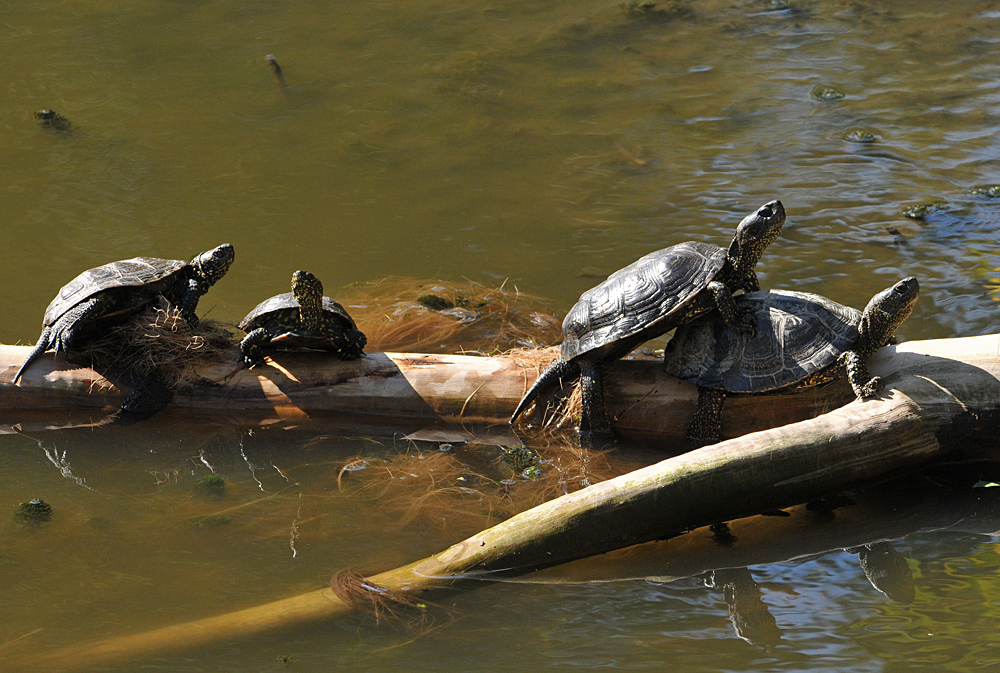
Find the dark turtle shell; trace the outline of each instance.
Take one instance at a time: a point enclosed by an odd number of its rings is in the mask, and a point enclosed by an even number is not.
[[[753,309],[756,320],[756,334],[749,336],[726,324],[717,312],[679,328],[666,348],[664,367],[668,374],[701,386],[737,393],[760,393],[792,386],[832,364],[844,352],[852,348],[858,339],[858,326],[862,313],[815,294],[774,290],[747,293],[735,300],[741,310]]]
[[[564,319],[563,328],[562,359],[567,361],[586,354],[605,359],[615,359],[623,356],[642,343],[675,327],[697,294],[706,288],[722,269],[727,259],[727,251],[716,246],[698,242],[685,242],[649,254],[611,275],[603,282],[583,294]]]
[[[85,271],[64,286],[48,306],[44,315],[43,326],[51,326],[68,311],[80,303],[110,290],[129,287],[158,286],[179,278],[179,273],[189,265],[187,261],[142,257],[136,257],[99,266]],[[150,293],[140,293],[133,295],[132,301],[119,299],[128,305],[116,307],[121,310],[130,310],[139,308],[148,301],[147,295],[152,296],[166,288],[161,288]],[[114,312],[105,312],[105,317]]]
[[[320,347],[320,342],[325,341],[325,334],[309,334],[302,329],[299,320],[299,305],[293,294],[289,292],[266,299],[253,309],[239,324],[239,328],[247,332],[260,328],[264,328],[273,335],[271,340],[272,344],[299,345],[307,347]],[[341,304],[329,297],[323,296],[323,331],[332,330],[341,332],[357,328],[355,322]]]

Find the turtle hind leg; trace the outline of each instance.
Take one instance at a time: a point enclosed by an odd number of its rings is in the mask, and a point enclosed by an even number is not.
[[[11,383],[17,383],[22,376],[27,367],[48,349],[51,344],[53,331],[51,325],[44,328],[38,339],[35,346],[26,358],[14,377]]]
[[[604,402],[604,389],[602,375],[602,362],[584,362],[580,364],[581,377],[582,410],[579,430],[581,437],[586,434],[588,441],[613,438],[613,433],[611,425],[607,417]]]
[[[558,383],[561,388],[565,380],[576,377],[579,373],[576,361],[565,361],[560,357],[546,368],[538,377],[519,402],[508,422],[512,425],[516,424],[517,419],[541,394]]]
[[[698,403],[687,430],[687,437],[692,440],[702,442],[718,442],[721,434],[721,413],[726,395],[724,390],[698,386]]]
[[[52,348],[58,353],[67,354],[74,340],[76,327],[81,324],[87,323],[100,315],[102,311],[102,305],[98,299],[93,298],[88,301],[79,304],[64,314],[53,324],[44,328],[34,348],[28,356],[16,374],[12,382],[16,383],[29,365],[48,349]]]

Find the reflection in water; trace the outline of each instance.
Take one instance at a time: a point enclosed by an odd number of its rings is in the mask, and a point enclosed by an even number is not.
[[[722,589],[726,603],[729,607],[729,616],[738,637],[769,652],[780,643],[781,635],[776,622],[762,598],[760,589],[747,568],[730,568],[711,571],[707,572],[704,580],[707,587]]]
[[[891,599],[903,603],[913,603],[915,596],[915,589],[913,577],[906,559],[894,549],[890,542],[877,542],[847,550],[858,554],[860,565],[872,586]]]

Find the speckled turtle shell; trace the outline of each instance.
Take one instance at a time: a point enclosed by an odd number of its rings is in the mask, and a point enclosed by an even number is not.
[[[752,309],[756,318],[756,334],[749,336],[726,324],[719,314],[713,313],[680,328],[666,348],[664,367],[668,374],[704,387],[735,393],[763,393],[799,384],[830,365],[857,342],[861,312],[818,295],[800,292],[771,290],[746,293],[735,300],[741,310]]]
[[[85,271],[61,288],[46,310],[43,321],[43,327],[51,326],[70,310],[81,303],[98,296],[109,307],[100,315],[103,321],[122,313],[135,311],[150,303],[160,294],[168,294],[174,283],[181,279],[182,272],[190,264],[185,261],[143,257],[136,257],[99,266]],[[133,288],[128,291],[115,292],[127,288]]]
[[[275,347],[290,348],[338,349],[338,344],[332,341],[330,337],[339,336],[348,330],[357,329],[355,322],[341,304],[327,296],[323,296],[323,333],[312,333],[303,329],[299,320],[299,305],[293,294],[289,292],[274,296],[263,301],[248,314],[238,326],[246,332],[261,328],[266,329],[271,335],[271,345]]]
[[[583,294],[564,319],[563,326],[564,341],[561,346],[562,359],[567,361],[585,355],[607,360],[622,357],[642,343],[671,329],[675,321],[679,323],[696,295],[707,287],[723,268],[727,258],[727,251],[716,246],[699,242],[686,242],[648,254],[611,275],[603,282]]]

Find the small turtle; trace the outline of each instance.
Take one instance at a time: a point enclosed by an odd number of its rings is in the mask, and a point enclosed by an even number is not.
[[[666,373],[698,385],[699,395],[698,405],[688,429],[688,438],[716,441],[721,432],[720,412],[727,393],[748,395],[801,389],[831,382],[846,374],[855,394],[861,399],[876,396],[881,386],[881,379],[869,375],[864,359],[883,346],[895,342],[893,333],[912,311],[919,294],[919,283],[911,276],[875,295],[863,313],[814,294],[785,291],[750,292],[736,299],[740,310],[751,310],[756,317],[756,329],[752,336],[734,328],[715,316],[709,316],[678,329],[665,351],[664,366]]]
[[[89,338],[154,304],[161,296],[179,307],[183,317],[191,324],[197,324],[196,308],[199,298],[226,273],[235,258],[232,244],[224,244],[197,256],[190,262],[144,257],[113,262],[83,272],[63,287],[48,306],[43,319],[43,329],[35,347],[28,356],[13,379],[15,384],[30,364],[50,347],[67,355],[84,339]]]
[[[38,522],[47,521],[51,518],[52,512],[52,507],[40,499],[36,498],[19,503],[15,511],[15,516],[22,521]]]
[[[266,347],[286,350],[313,349],[337,352],[341,359],[350,360],[362,356],[367,339],[341,304],[323,294],[323,287],[318,278],[309,272],[298,270],[292,275],[291,286],[293,291],[272,297],[262,302],[247,315],[238,326],[248,334],[239,344],[245,366],[251,367],[263,361]]]
[[[560,357],[541,374],[519,403],[510,420],[512,424],[540,393],[564,379],[581,376],[582,412],[579,429],[582,434],[610,436],[611,428],[604,409],[602,377],[602,364],[621,358],[644,343],[717,307],[726,323],[748,327],[753,316],[740,316],[733,301],[732,292],[759,290],[759,284],[754,269],[765,248],[777,238],[785,219],[785,211],[780,201],[775,200],[763,205],[740,223],[728,251],[713,245],[697,242],[686,242],[648,254],[632,264],[614,273],[601,283],[583,294],[564,319]]]
[[[63,115],[51,109],[43,109],[35,113],[35,117],[43,128],[64,135],[69,135],[72,131],[72,123]]]

